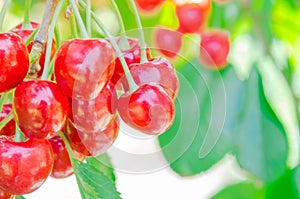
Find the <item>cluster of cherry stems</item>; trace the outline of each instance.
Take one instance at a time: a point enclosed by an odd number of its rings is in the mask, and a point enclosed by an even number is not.
[[[128,47],[120,45],[122,38],[114,36],[114,41],[119,45],[126,64],[122,63],[111,43],[108,39],[93,38],[83,39],[74,38],[66,41],[56,50],[55,40],[53,40],[51,50],[51,58],[54,64],[54,71],[50,80],[41,79],[44,67],[46,47],[39,60],[40,70],[34,78],[27,76],[30,66],[30,53],[32,46],[32,42],[26,46],[25,42],[39,25],[35,22],[30,22],[31,28],[27,29],[21,24],[13,28],[10,32],[0,33],[0,90],[3,101],[12,92],[12,101],[2,105],[1,122],[5,121],[0,133],[0,198],[10,198],[14,195],[21,195],[31,193],[40,187],[50,174],[53,178],[64,178],[73,174],[73,169],[64,140],[72,147],[73,156],[82,161],[88,156],[97,156],[105,152],[116,139],[119,131],[119,116],[129,126],[143,133],[150,135],[159,135],[163,133],[172,125],[175,114],[174,104],[179,88],[179,82],[174,67],[167,59],[160,57],[152,57],[148,48],[142,52],[139,39],[127,37]],[[229,43],[228,34],[218,31],[211,31],[202,34],[200,58],[205,65],[218,68],[223,67],[227,64],[226,60],[229,49]],[[184,33],[195,33],[201,31],[204,27],[210,11],[211,2],[207,0],[206,3],[187,3],[177,6],[176,11],[180,25],[178,31]],[[181,46],[181,38],[168,29],[160,29],[156,34],[155,40],[162,53],[171,58],[176,56]],[[135,0],[141,11],[150,11],[164,2],[161,0],[153,1]],[[130,73],[126,74],[126,66]],[[143,60],[143,56],[148,59]]]

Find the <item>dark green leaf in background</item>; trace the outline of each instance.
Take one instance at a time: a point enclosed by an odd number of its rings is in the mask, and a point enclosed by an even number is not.
[[[159,142],[166,158],[174,171],[183,176],[187,176],[196,174],[206,170],[223,158],[225,154],[233,150],[232,136],[236,125],[236,118],[242,107],[243,91],[243,85],[237,78],[231,67],[221,72],[213,72],[205,69],[196,62],[193,62],[186,65],[179,70],[180,83],[181,87],[176,105],[177,112],[174,124],[169,131],[159,137]],[[178,151],[184,153],[179,157]]]
[[[255,69],[252,73],[248,81],[245,82],[246,86],[246,100],[243,106],[244,107],[239,119],[239,126],[237,129],[235,142],[237,147],[236,152],[237,160],[241,167],[255,175],[266,184],[270,183],[276,180],[285,172],[287,155],[287,143],[283,127],[274,114],[274,113],[267,102],[263,90],[261,81]]]
[[[264,199],[264,190],[255,186],[252,182],[243,182],[241,183],[229,186],[222,190],[214,196],[213,195],[212,199]]]

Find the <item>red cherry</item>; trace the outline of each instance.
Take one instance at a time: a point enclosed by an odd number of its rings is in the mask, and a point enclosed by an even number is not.
[[[65,134],[68,139],[72,149],[81,154],[88,156],[97,156],[105,152],[113,143],[116,139],[118,134],[119,128],[119,119],[120,118],[116,117],[107,125],[106,129],[96,132],[84,132],[79,130],[74,127],[72,123],[68,122]]]
[[[5,92],[15,87],[20,83],[21,83],[26,76],[29,69],[29,56],[27,48],[21,37],[13,33],[0,33],[0,93]]]
[[[156,57],[149,61],[141,64],[131,64],[130,66],[130,70],[133,77],[136,83],[139,85],[150,83],[154,83],[158,84],[164,88],[165,89],[172,100],[175,100],[179,90],[179,81],[174,68],[172,64],[166,59],[161,57]]]
[[[125,123],[134,128],[146,134],[157,135],[164,133],[172,124],[175,116],[175,111],[173,102],[167,94],[163,89],[156,85],[144,84],[131,94],[125,93],[121,96],[118,102],[118,108],[119,114]]]
[[[16,89],[14,95],[13,102],[13,106],[15,117],[15,119],[23,133],[29,138],[34,139],[48,139],[57,135],[59,131],[63,128],[68,118],[69,110],[68,100],[61,89],[58,85],[52,82],[43,80],[31,80],[22,82]]]
[[[143,10],[144,11],[150,11],[154,9],[163,3],[164,0],[135,0],[135,2],[139,9]]]
[[[108,82],[111,78],[113,74],[115,63],[115,59],[114,52],[111,45],[104,39],[89,39],[85,40],[79,39],[74,39],[65,42],[57,51],[54,70],[57,83],[61,86],[68,96],[77,99],[84,100],[88,100],[96,98],[102,89]]]
[[[157,49],[164,55],[170,58],[172,58],[176,56],[180,50],[182,45],[182,34],[178,32],[169,29],[161,28],[156,28],[155,32],[154,33],[154,39]]]
[[[15,134],[15,130],[16,128],[15,124],[15,120],[13,119],[7,123],[0,131],[0,135],[10,136],[14,136]],[[0,115],[0,121],[2,121],[12,110],[12,104],[4,104],[2,108],[2,111]],[[1,199],[1,196],[0,198]]]
[[[39,23],[35,22],[30,22],[32,26],[33,29],[22,29],[23,24],[22,23],[18,25],[14,28],[11,31],[19,35],[23,39],[24,43],[32,33],[39,25]],[[46,49],[47,43],[45,43],[44,48],[44,50],[40,57],[39,62],[39,66],[40,64],[41,68],[37,75],[37,77],[41,77],[43,72],[45,59],[46,53]],[[56,43],[54,39],[52,41],[51,53],[50,58],[52,59],[55,53],[56,49]],[[32,41],[27,47],[28,51],[31,52],[32,46]]]
[[[105,129],[106,127],[111,121],[115,115],[117,106],[117,94],[115,90],[113,85],[109,82],[102,90],[98,96],[94,99],[87,101],[80,100],[74,99],[70,99],[71,111],[70,116],[69,116],[74,126],[82,131],[87,132],[94,132]]]
[[[210,0],[204,0],[199,3],[187,3],[180,5],[176,5],[176,12],[179,22],[179,30],[183,33],[194,33],[202,30],[205,26],[207,22],[211,7],[211,3]]]
[[[52,169],[53,165],[53,154],[52,149],[50,143],[46,140],[28,140],[24,142],[16,142],[9,140],[5,137],[1,137],[0,140],[0,189],[11,194],[16,195],[21,195],[30,193],[34,191],[40,187],[45,181],[49,175]]]
[[[50,139],[49,140],[49,141],[52,147],[54,155],[54,165],[51,173],[51,177],[61,179],[61,178],[65,178],[73,174],[74,170],[73,169],[69,155],[64,143],[61,137],[57,136],[54,137]],[[74,156],[80,160],[84,160],[85,158],[86,157],[80,154],[79,156],[77,152],[73,152]]]
[[[220,69],[225,67],[228,63],[227,62],[227,57],[229,53],[230,47],[229,35],[230,34],[225,31],[219,30],[211,30],[213,31],[206,32],[201,35],[200,52],[200,61],[206,66],[210,68],[216,68]]]
[[[4,191],[0,189],[0,199],[13,199],[14,196],[6,192],[4,192]]]
[[[133,63],[139,63],[141,59],[140,43],[138,39],[128,37],[127,39],[130,47],[127,49],[122,49],[121,47],[122,54],[128,66]],[[121,63],[119,58],[117,57],[116,56],[115,69],[114,73],[111,79],[111,81],[115,86],[116,84],[116,89],[121,90],[122,90],[122,86],[126,91],[129,88],[127,80],[125,78],[121,80],[121,77],[124,77],[124,71]],[[147,58],[150,59],[151,55],[150,56],[150,51],[147,47],[146,51],[147,53]],[[115,37],[116,41],[119,46],[120,44],[120,37]]]

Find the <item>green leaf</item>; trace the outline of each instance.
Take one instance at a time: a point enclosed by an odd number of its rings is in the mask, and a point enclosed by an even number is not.
[[[15,196],[15,199],[27,199],[25,197],[21,195],[22,196]]]
[[[279,120],[283,125],[287,136],[288,142],[289,151],[287,163],[290,168],[293,168],[299,164],[300,152],[300,143],[299,126],[296,106],[291,89],[287,81],[279,69],[275,65],[274,61],[271,58],[267,57],[260,61],[259,66],[257,67],[262,78],[263,84],[263,89],[267,99]]]
[[[110,158],[107,153],[104,153],[97,157],[87,157],[86,160],[87,164],[88,164],[96,168],[113,181],[117,180],[116,179],[114,172],[114,169],[111,163]]]
[[[176,114],[173,126],[165,133],[159,137],[159,142],[165,157],[174,171],[183,176],[188,176],[196,174],[206,170],[223,158],[226,153],[232,151],[233,147],[232,138],[234,130],[237,124],[236,119],[241,108],[243,96],[243,85],[237,78],[231,66],[220,73],[211,71],[203,68],[198,62],[194,61],[180,68],[178,72],[181,86],[178,97],[175,103],[176,109]]]
[[[241,183],[229,186],[222,190],[214,196],[213,195],[212,199],[264,199],[264,190],[261,188],[256,187],[253,183],[249,182],[243,182]]]
[[[86,199],[84,198],[91,199],[89,198],[98,199],[121,199],[120,194],[116,189],[116,187],[115,182],[108,177],[103,173],[93,166],[89,164],[84,163],[73,158],[72,162],[74,163],[73,165],[76,176],[77,181],[81,194],[82,198]]]
[[[295,199],[299,199],[300,197],[300,196],[299,192],[297,192],[299,189],[300,187],[298,185],[298,190],[297,189],[297,185],[295,181],[300,177],[300,176],[297,176],[297,170],[291,170],[287,169],[283,176],[276,181],[270,185],[266,187],[266,198],[269,199],[280,199],[284,198]]]
[[[243,106],[244,107],[239,118],[239,126],[236,132],[236,154],[237,160],[241,167],[255,175],[266,184],[270,183],[276,180],[285,172],[287,155],[287,146],[285,133],[281,124],[278,120],[265,98],[260,77],[259,78],[255,69],[250,76],[249,80],[245,82],[246,88],[246,100]]]

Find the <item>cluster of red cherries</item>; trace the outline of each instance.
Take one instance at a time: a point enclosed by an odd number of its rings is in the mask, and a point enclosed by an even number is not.
[[[227,58],[230,48],[229,34],[227,31],[219,29],[207,29],[207,23],[212,9],[211,8],[212,0],[171,0],[171,1],[175,7],[176,14],[178,21],[179,27],[175,30],[159,27],[158,26],[154,32],[154,41],[158,50],[164,55],[169,58],[173,58],[177,56],[181,49],[182,43],[182,38],[183,34],[199,34],[201,38],[200,45],[200,51],[199,60],[204,66],[210,69],[217,69],[219,70],[228,65]],[[160,8],[163,3],[167,1],[163,0],[135,0],[136,3],[141,11],[146,13],[150,13],[155,10]],[[232,0],[213,0],[217,3],[222,4],[228,3]]]
[[[97,156],[105,152],[112,144],[116,140],[119,130],[120,117],[129,126],[149,135],[158,135],[163,133],[172,125],[175,115],[174,104],[179,88],[179,82],[174,67],[167,59],[160,57],[151,57],[149,49],[145,50],[148,60],[141,62],[141,49],[139,40],[127,37],[129,47],[121,51],[135,84],[128,81],[120,60],[108,39],[95,38],[91,39],[71,39],[65,42],[57,49],[53,39],[51,52],[54,65],[52,80],[45,80],[40,78],[43,72],[46,50],[42,53],[39,61],[40,69],[35,78],[27,76],[30,68],[30,58],[29,54],[32,49],[32,41],[27,47],[25,42],[40,24],[31,21],[32,29],[24,29],[22,24],[18,25],[9,32],[0,33],[0,92],[3,97],[12,94],[12,101],[6,100],[3,106],[0,121],[8,120],[0,131],[0,198],[11,198],[15,195],[21,195],[31,193],[40,187],[50,175],[55,178],[66,178],[74,173],[71,162],[63,137],[65,137],[72,149],[74,157],[82,161],[88,156]],[[18,132],[25,137],[20,140],[15,140]],[[121,39],[117,37],[113,39],[119,44]]]

